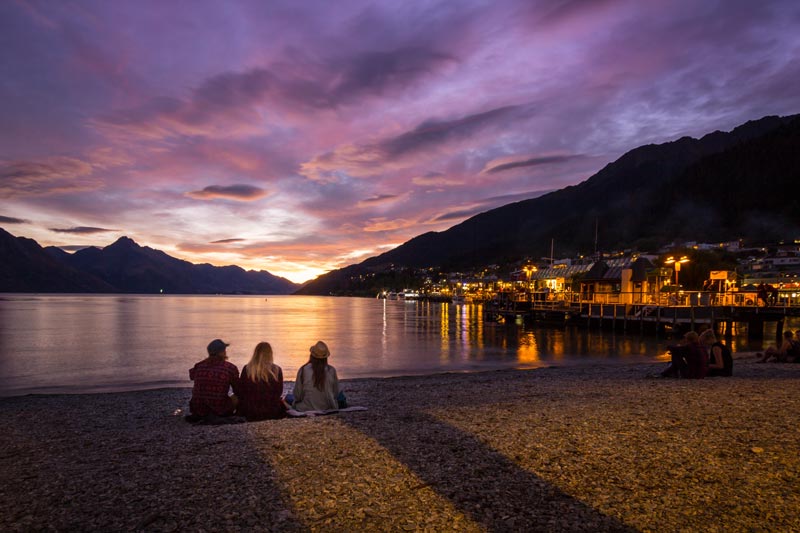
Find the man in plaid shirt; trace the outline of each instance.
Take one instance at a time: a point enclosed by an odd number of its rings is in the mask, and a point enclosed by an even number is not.
[[[229,416],[234,414],[238,401],[235,395],[238,389],[239,373],[235,365],[227,361],[226,349],[228,344],[219,339],[215,339],[207,346],[208,358],[196,364],[189,372],[190,379],[194,382],[190,407],[191,414],[198,417],[204,417],[208,415]],[[229,397],[229,391],[232,387],[234,395]]]

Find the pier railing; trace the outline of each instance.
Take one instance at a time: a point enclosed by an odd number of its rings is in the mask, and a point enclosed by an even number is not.
[[[562,292],[528,292],[498,293],[498,300],[513,303],[524,303],[535,309],[550,309],[585,304],[615,304],[650,305],[662,307],[739,307],[800,308],[800,292],[781,292],[776,299],[759,300],[755,292],[735,292],[720,293],[704,291],[683,291],[668,293],[616,292],[596,292],[592,293],[568,291]]]
[[[713,293],[701,291],[681,291],[676,293],[653,294],[613,292],[606,293],[566,292],[530,292],[500,293],[498,299],[484,309],[487,316],[494,320],[506,320],[512,316],[515,321],[528,320],[563,324],[567,322],[604,325],[624,330],[632,329],[660,331],[668,327],[683,330],[693,329],[700,324],[714,326],[723,324],[726,335],[731,333],[734,323],[745,323],[748,337],[763,337],[766,323],[776,323],[776,342],[780,342],[785,318],[800,316],[800,294],[784,294],[774,300],[758,300],[756,293],[746,292]]]

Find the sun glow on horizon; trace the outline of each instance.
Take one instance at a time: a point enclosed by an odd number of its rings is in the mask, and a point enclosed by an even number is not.
[[[301,284],[312,280],[336,268],[329,265],[313,265],[277,258],[267,261],[263,257],[243,259],[241,255],[227,254],[212,254],[216,256],[213,260],[208,254],[190,254],[176,250],[168,252],[172,256],[197,264],[206,263],[220,267],[234,265],[246,270],[265,271],[275,276],[286,278],[294,283]]]

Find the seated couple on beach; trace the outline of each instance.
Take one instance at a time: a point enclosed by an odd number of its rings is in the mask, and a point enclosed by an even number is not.
[[[800,339],[796,339],[794,334],[788,330],[783,333],[783,341],[780,348],[773,346],[768,347],[763,354],[759,352],[756,354],[758,358],[756,362],[761,363],[766,362],[773,358],[777,362],[789,362],[800,363]],[[800,338],[800,329],[797,335]]]
[[[667,369],[652,377],[667,377],[697,379],[715,376],[732,376],[733,362],[732,354],[729,348],[717,340],[712,330],[708,329],[699,334],[693,331],[687,332],[684,336],[683,342],[676,345],[669,346],[668,350],[671,356],[671,362]]]
[[[240,375],[236,366],[228,361],[227,348],[229,344],[215,338],[207,347],[208,357],[189,370],[190,378],[194,383],[190,403],[190,413],[185,420],[194,423],[234,423],[259,420],[285,418],[289,408],[299,411],[326,410],[346,407],[346,399],[339,389],[338,378],[335,368],[328,364],[329,350],[322,340],[310,349],[311,355],[309,362],[299,369],[293,397],[282,398],[283,378],[282,369],[273,362],[273,352],[270,343],[261,342],[255,348],[249,363],[244,366]]]

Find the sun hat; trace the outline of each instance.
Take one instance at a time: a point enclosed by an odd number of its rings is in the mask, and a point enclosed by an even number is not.
[[[229,344],[224,342],[220,339],[215,339],[208,344],[207,349],[209,356],[215,355],[225,351]]]
[[[320,359],[324,359],[328,357],[330,353],[328,348],[326,344],[322,341],[318,341],[315,345],[310,348],[310,352],[312,357]]]

